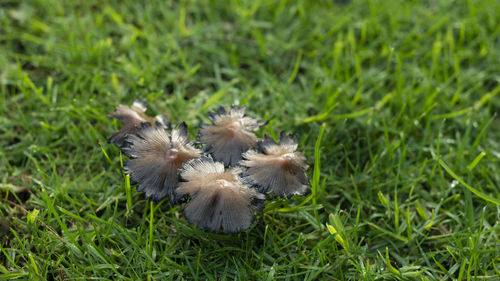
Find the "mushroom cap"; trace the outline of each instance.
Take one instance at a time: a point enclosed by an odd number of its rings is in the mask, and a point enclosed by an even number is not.
[[[251,226],[255,216],[253,212],[262,207],[262,203],[265,197],[254,189],[244,184],[241,180],[239,174],[243,171],[239,168],[233,168],[226,171],[223,163],[214,161],[211,157],[203,156],[201,158],[192,160],[184,165],[180,174],[183,180],[176,192],[179,196],[190,195],[190,201],[184,206],[184,215],[189,222],[197,225],[198,228],[214,232],[235,233],[243,231],[247,229]]]
[[[298,144],[296,139],[293,139],[291,135],[287,135],[281,131],[279,146],[269,135],[265,135],[264,141],[260,144],[258,150],[251,150],[243,154],[243,159],[240,163],[243,167],[247,167],[246,174],[244,180],[257,187],[260,192],[267,194],[271,194],[283,197],[290,197],[294,195],[303,195],[308,189],[309,181],[304,171],[308,168],[305,156],[301,153],[297,151]]]
[[[203,148],[206,153],[210,153],[216,161],[223,162],[226,167],[237,165],[241,158],[242,153],[257,146],[258,142],[258,138],[253,132],[268,122],[262,123],[257,119],[245,116],[245,106],[239,107],[232,105],[228,112],[225,107],[221,106],[216,112],[211,111],[208,118],[212,121],[213,125],[201,124],[199,131],[199,141],[203,144]]]
[[[109,118],[116,119],[120,120],[123,125],[119,130],[113,133],[108,140],[108,143],[114,143],[116,146],[121,148],[125,143],[124,143],[126,135],[135,133],[136,129],[141,126],[142,123],[149,123],[156,127],[168,128],[170,124],[163,116],[159,115],[155,117],[146,116],[145,112],[147,108],[147,104],[145,100],[139,99],[135,99],[133,103],[130,107],[125,105],[120,105],[116,107],[114,113],[108,115]]]
[[[201,151],[195,148],[189,138],[186,124],[182,123],[176,128],[169,132],[162,128],[154,127],[149,123],[142,123],[142,125],[137,131],[135,135],[127,135],[126,140],[128,146],[122,148],[123,153],[132,158],[124,163],[125,173],[130,175],[131,182],[138,185],[137,190],[145,193],[146,198],[151,199],[157,202],[168,196],[172,204],[177,201],[175,190],[179,184],[179,177],[178,172],[180,167],[187,161],[200,157]]]

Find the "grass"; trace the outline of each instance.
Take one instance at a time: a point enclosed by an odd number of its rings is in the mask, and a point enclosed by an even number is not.
[[[332,1],[153,1],[147,5],[134,1],[79,1],[5,0],[0,5],[0,234],[0,279],[11,280],[179,280],[498,280],[500,276],[500,119],[500,2],[494,0],[474,1],[407,1],[355,0],[348,5]],[[163,113],[174,123],[186,120],[193,136],[199,123],[207,121],[207,113],[218,105],[245,104],[251,114],[271,120],[259,133],[276,136],[281,129],[300,134],[300,148],[309,160],[312,191],[308,196],[268,202],[252,230],[236,235],[211,234],[198,230],[183,219],[180,207],[170,208],[166,201],[154,206],[130,186],[122,173],[120,151],[105,142],[116,124],[105,116],[119,103],[129,104],[137,96],[149,100],[151,114]]]

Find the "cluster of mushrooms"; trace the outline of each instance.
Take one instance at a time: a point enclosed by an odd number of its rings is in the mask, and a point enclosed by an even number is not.
[[[260,140],[253,132],[268,123],[245,115],[245,107],[231,106],[229,110],[222,106],[217,111],[208,114],[212,124],[200,124],[198,140],[195,144],[190,139],[185,122],[172,129],[169,122],[161,116],[151,117],[145,114],[147,107],[146,101],[136,99],[131,106],[119,105],[109,117],[120,120],[122,125],[121,129],[113,133],[108,141],[114,143],[130,159],[124,162],[124,172],[130,176],[131,183],[137,185],[137,191],[144,192],[146,198],[157,202],[168,196],[171,204],[185,203],[183,213],[187,220],[201,229],[214,232],[235,233],[246,230],[252,225],[256,211],[263,209],[265,199],[272,197],[288,198],[294,195],[303,195],[308,189],[309,181],[305,173],[307,166],[305,156],[297,151],[297,140],[281,131],[279,145],[267,134]]]

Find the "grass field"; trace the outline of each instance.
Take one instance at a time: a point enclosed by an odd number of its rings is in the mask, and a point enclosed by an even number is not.
[[[111,1],[3,0],[0,4],[0,273],[1,280],[276,280],[500,280],[500,104],[500,2],[495,0],[469,1],[394,1],[390,0],[316,1],[150,1]],[[166,200],[154,206],[128,184],[122,172],[120,151],[105,141],[118,124],[107,118],[117,104],[129,104],[137,96],[150,102],[149,114],[163,113],[173,124],[186,120],[194,137],[200,122],[208,122],[207,113],[220,105],[245,104],[250,115],[271,120],[257,135],[296,132],[300,137],[300,147],[308,159],[312,193],[304,197],[269,201],[251,229],[236,235],[213,234],[198,230],[183,218],[181,206],[171,208]]]

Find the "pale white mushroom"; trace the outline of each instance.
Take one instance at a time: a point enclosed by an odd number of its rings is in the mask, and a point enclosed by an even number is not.
[[[233,168],[226,171],[223,163],[214,161],[211,157],[202,156],[201,158],[193,160],[185,164],[181,170],[180,174],[183,180],[176,191],[179,196],[189,195],[190,199],[184,208],[184,215],[190,223],[196,224],[198,228],[214,232],[235,233],[243,231],[247,229],[251,226],[255,216],[254,212],[262,207],[265,196],[242,182],[239,175],[243,171],[239,168]]]
[[[251,150],[243,154],[244,160],[239,163],[244,167],[248,167],[244,179],[257,187],[259,191],[265,194],[276,195],[282,197],[290,197],[294,195],[302,195],[308,190],[309,181],[304,171],[309,167],[306,163],[306,159],[303,154],[297,151],[298,142],[290,136],[281,131],[279,146],[270,136],[266,135],[264,140],[259,146],[258,150]]]
[[[149,123],[156,127],[166,128],[170,126],[170,124],[163,116],[159,115],[155,117],[146,116],[145,112],[147,108],[147,104],[145,100],[135,99],[133,103],[130,107],[125,105],[120,105],[116,107],[114,113],[107,116],[111,118],[120,120],[123,126],[117,131],[112,134],[108,140],[108,143],[114,143],[116,146],[121,147],[124,145],[124,139],[127,134],[133,134],[137,128],[141,126],[141,123]]]
[[[213,125],[201,124],[199,131],[199,141],[203,144],[203,148],[206,153],[210,153],[216,161],[223,162],[226,167],[236,165],[241,159],[241,155],[246,151],[257,146],[258,142],[258,138],[253,132],[268,122],[259,123],[260,120],[245,116],[245,107],[239,108],[233,104],[228,112],[225,107],[221,106],[217,111],[209,113],[209,117]]]
[[[179,169],[187,161],[200,157],[201,151],[195,148],[189,137],[186,124],[182,123],[176,128],[169,132],[162,128],[154,127],[149,123],[143,123],[134,135],[128,135],[125,139],[128,145],[121,149],[128,157],[132,158],[124,163],[125,173],[129,174],[132,183],[138,185],[137,190],[145,193],[146,198],[150,198],[155,201],[159,201],[168,195],[172,204],[177,200],[175,190],[179,184]]]

